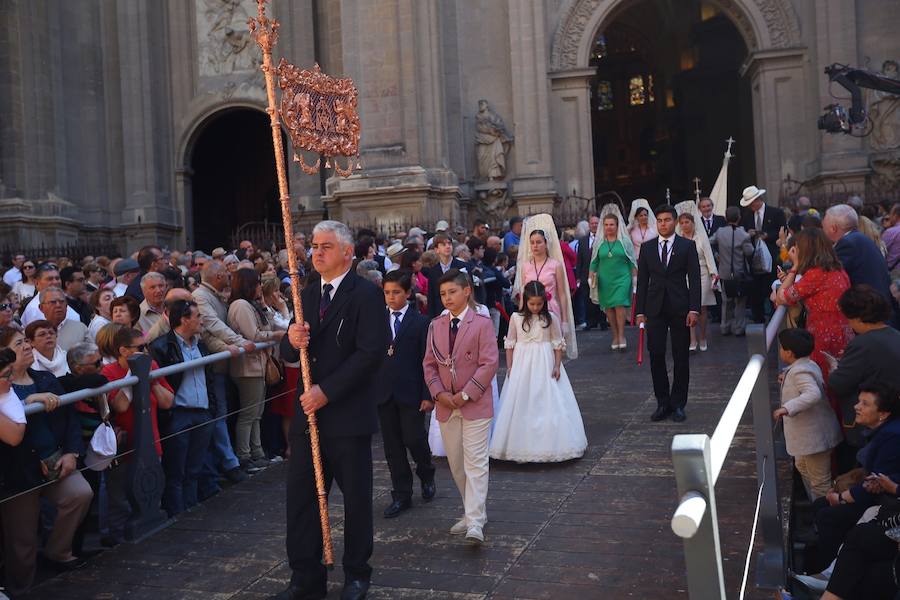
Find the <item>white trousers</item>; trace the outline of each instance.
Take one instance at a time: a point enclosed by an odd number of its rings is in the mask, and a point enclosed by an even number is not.
[[[463,501],[467,526],[483,528],[487,520],[486,513],[486,504],[489,480],[489,432],[492,418],[465,420],[459,410],[454,409],[447,422],[439,422],[442,437],[452,475]]]

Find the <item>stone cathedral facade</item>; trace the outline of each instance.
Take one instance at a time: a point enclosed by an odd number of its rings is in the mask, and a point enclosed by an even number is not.
[[[665,189],[687,198],[696,184],[707,193],[721,165],[725,137],[737,138],[729,189],[735,200],[744,184],[768,188],[770,202],[786,202],[801,192],[822,203],[857,193],[870,202],[900,200],[900,97],[866,92],[870,120],[859,136],[822,134],[815,126],[823,107],[848,94],[825,78],[822,68],[836,62],[895,74],[900,53],[900,11],[895,0],[272,0],[268,12],[282,23],[276,55],[305,68],[317,61],[328,74],[352,77],[358,86],[362,132],[360,168],[349,178],[306,176],[294,165],[289,173],[292,210],[305,227],[324,216],[386,229],[432,224],[439,219],[465,223],[477,213],[498,224],[513,214],[568,210],[575,216],[606,195],[617,196],[626,206],[638,194],[662,202]],[[246,24],[257,8],[252,0],[4,0],[0,10],[0,245],[14,248],[111,239],[124,251],[152,241],[173,247],[224,246],[243,223],[278,221],[272,158],[259,53]]]

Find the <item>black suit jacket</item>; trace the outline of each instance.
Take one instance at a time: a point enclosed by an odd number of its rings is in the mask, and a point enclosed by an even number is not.
[[[700,271],[699,261],[695,242],[676,235],[673,240],[668,266],[664,266],[660,259],[659,252],[658,237],[648,241],[642,245],[638,265],[636,308],[636,314],[648,317],[655,317],[661,314],[686,314],[691,311],[699,313],[701,308]]]
[[[708,237],[710,237],[720,228],[726,226],[726,221],[724,216],[714,214],[712,218],[711,228],[707,232]],[[701,215],[701,222],[697,225],[705,227],[705,223]]]
[[[786,227],[786,219],[783,209],[766,204],[761,231],[767,233],[766,245],[773,259],[772,263],[774,272],[780,253],[776,243],[777,242],[779,233],[782,227]],[[743,212],[741,224],[748,233],[752,229],[756,229],[755,220],[755,214],[748,209]]]
[[[423,364],[426,347],[429,319],[417,311],[412,305],[407,310],[400,324],[398,332],[391,345],[393,349],[392,354],[385,357],[381,364],[375,383],[375,395],[378,404],[383,404],[392,397],[397,402],[418,408],[422,400],[431,400],[431,395],[425,383]],[[383,315],[390,329],[390,312],[389,308]]]
[[[308,351],[313,384],[319,385],[329,402],[316,413],[320,432],[323,437],[370,435],[377,431],[377,410],[371,387],[372,382],[387,351],[390,339],[383,294],[379,288],[350,270],[334,292],[332,300],[324,319],[320,321],[321,279],[318,274],[311,275],[306,286],[301,292],[304,320],[310,325],[310,343]],[[286,335],[280,344],[281,357],[288,362],[299,361],[299,351],[292,347]],[[298,397],[302,391],[302,386],[298,386]]]
[[[582,285],[587,285],[589,277],[589,270],[591,259],[590,236],[579,237],[577,254],[576,267],[576,276]],[[595,235],[595,244],[597,239]]]
[[[441,314],[444,309],[440,298],[439,281],[444,273],[439,263],[432,267],[423,271],[428,280],[429,285],[428,296],[428,305],[429,317],[433,318]],[[468,271],[468,264],[454,257],[451,261],[450,269],[463,269]]]

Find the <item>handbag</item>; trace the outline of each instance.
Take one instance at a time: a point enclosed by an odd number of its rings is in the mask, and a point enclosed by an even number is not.
[[[751,257],[751,272],[758,275],[769,274],[772,270],[773,263],[771,254],[765,244],[761,239],[757,239],[754,246],[754,251]]]
[[[284,376],[282,367],[279,361],[274,356],[272,352],[268,352],[266,355],[265,372],[265,382],[267,386],[274,387],[282,384],[284,380]]]
[[[842,493],[852,487],[861,483],[866,478],[867,473],[865,469],[861,467],[857,467],[836,477],[834,481],[833,487],[836,492]]]

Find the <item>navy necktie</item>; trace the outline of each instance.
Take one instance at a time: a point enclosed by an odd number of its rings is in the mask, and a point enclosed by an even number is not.
[[[449,346],[449,350],[452,355],[458,331],[458,327],[460,319],[456,318],[452,318],[450,327]]]
[[[322,289],[322,297],[320,302],[319,315],[320,321],[324,319],[331,302],[331,292],[333,288],[332,284],[326,283]]]
[[[402,313],[398,311],[393,311],[394,320],[394,324],[393,328],[394,334],[394,339],[397,336],[401,322]]]

